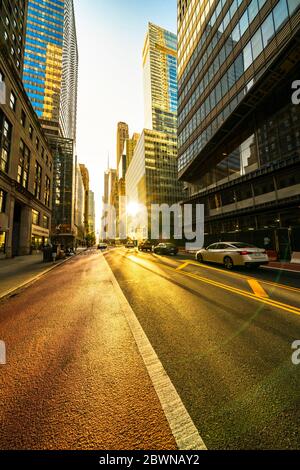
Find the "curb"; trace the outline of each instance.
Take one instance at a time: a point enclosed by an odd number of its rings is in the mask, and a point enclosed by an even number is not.
[[[55,264],[48,268],[44,271],[40,273],[21,284],[7,291],[3,294],[0,294],[0,301],[5,300],[3,299],[8,298],[15,294],[19,291],[25,288],[34,283],[47,274],[56,268],[60,267],[60,266],[74,258],[78,256],[88,250],[84,250],[74,256],[65,259],[60,262],[58,263],[60,264]]]

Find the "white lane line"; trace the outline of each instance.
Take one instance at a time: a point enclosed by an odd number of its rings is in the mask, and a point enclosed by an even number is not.
[[[121,308],[125,316],[133,335],[153,385],[161,404],[163,410],[179,450],[207,450],[207,449],[199,433],[183,403],[152,346],[141,326],[135,314],[127,300],[106,259],[103,257],[111,273],[111,280],[118,296]]]

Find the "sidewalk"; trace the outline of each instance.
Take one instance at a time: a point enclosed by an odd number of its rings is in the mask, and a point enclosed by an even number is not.
[[[268,265],[267,266],[263,266],[264,269],[268,269],[285,271],[294,272],[299,272],[300,274],[300,264],[298,263],[293,263],[281,261],[270,261]]]
[[[48,272],[66,261],[67,260],[62,260],[55,263],[43,263],[43,254],[24,256],[8,259],[0,260],[0,299],[8,295],[18,288],[20,288],[33,281],[38,277]]]

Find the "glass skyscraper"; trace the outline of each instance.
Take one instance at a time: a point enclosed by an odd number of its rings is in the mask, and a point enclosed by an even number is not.
[[[266,247],[281,259],[290,258],[292,251],[300,251],[300,106],[292,103],[292,83],[300,78],[299,58],[300,50],[300,0],[178,0],[178,7],[178,166],[180,179],[187,182],[186,202],[205,204],[206,215],[205,220],[206,243],[223,240],[238,240]]]
[[[28,9],[23,79],[24,85],[32,104],[46,131],[51,134],[58,132],[61,137],[75,139],[76,129],[76,109],[78,65],[78,57],[73,0],[29,0]]]
[[[149,23],[143,51],[144,87],[145,115],[145,126],[147,129],[175,134],[177,133],[177,36],[174,34],[156,25]]]

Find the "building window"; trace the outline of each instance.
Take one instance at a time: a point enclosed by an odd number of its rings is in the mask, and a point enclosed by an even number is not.
[[[39,223],[39,219],[40,215],[39,212],[33,209],[32,212],[32,223],[33,225],[37,225],[38,227]]]
[[[21,115],[21,119],[20,121],[22,126],[25,128],[26,124],[26,115],[23,109],[22,108]]]
[[[50,195],[51,181],[49,177],[47,176],[46,175],[45,182],[45,192],[44,196],[45,204],[48,208],[50,205]]]
[[[0,190],[0,213],[4,213],[5,212],[6,204],[6,192],[4,192],[1,188]]]
[[[11,91],[10,97],[10,101],[9,103],[10,107],[14,112],[16,109],[16,98],[15,94]]]
[[[8,172],[9,162],[9,158],[11,145],[12,131],[12,126],[2,111],[0,109],[0,169],[5,172]]]
[[[36,137],[36,149],[39,150],[39,146],[40,144],[39,139],[40,138]]]
[[[43,217],[43,228],[48,229],[49,229],[49,217],[45,215]]]
[[[38,162],[36,162],[35,167],[35,175],[34,190],[34,194],[36,198],[40,199],[41,195],[41,191],[42,173],[42,169],[41,164],[40,166]]]
[[[4,82],[5,78],[3,73],[0,69],[0,82]]]
[[[17,179],[18,183],[22,185],[23,187],[27,189],[28,185],[29,168],[30,158],[30,151],[23,141],[23,140],[20,141],[19,158],[18,172]]]
[[[44,147],[42,147],[41,154],[42,159],[44,159],[45,154],[45,150]]]
[[[33,135],[33,128],[31,124],[29,126],[29,136],[32,141]]]

